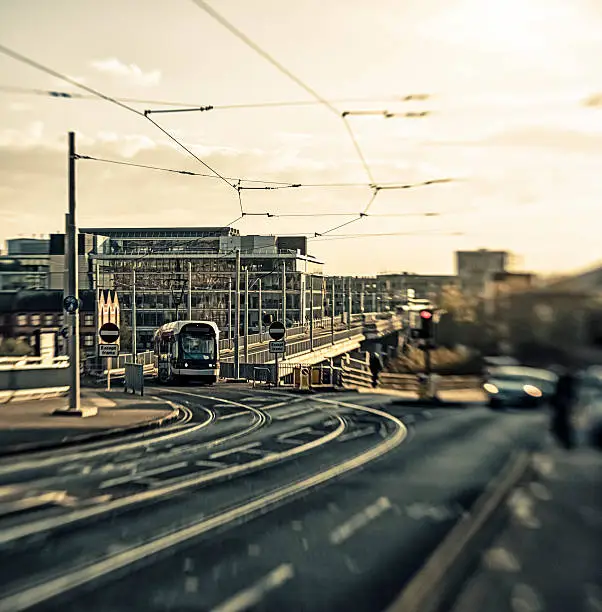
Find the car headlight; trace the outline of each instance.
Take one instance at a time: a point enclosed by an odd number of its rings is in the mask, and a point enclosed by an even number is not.
[[[535,398],[539,398],[542,397],[542,392],[538,387],[531,385],[527,385],[523,386],[523,391],[528,395]]]
[[[497,394],[499,391],[497,387],[494,384],[490,383],[485,383],[483,386],[484,390],[489,393],[493,394]]]
[[[187,368],[189,364],[187,363],[189,362],[185,362],[184,365],[185,368]]]

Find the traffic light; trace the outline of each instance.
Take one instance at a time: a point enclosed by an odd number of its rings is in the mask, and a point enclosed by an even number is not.
[[[419,337],[423,339],[432,339],[434,335],[434,327],[433,312],[429,310],[420,310],[420,318],[421,326],[419,330]]]

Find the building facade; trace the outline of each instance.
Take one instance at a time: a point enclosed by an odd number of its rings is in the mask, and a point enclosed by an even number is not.
[[[80,231],[96,239],[96,247],[90,258],[93,277],[97,275],[99,289],[115,289],[119,296],[122,322],[131,327],[134,298],[136,309],[137,345],[139,349],[150,348],[154,331],[164,323],[187,318],[189,309],[193,319],[213,320],[224,331],[235,328],[236,276],[237,251],[240,256],[241,327],[245,317],[245,297],[248,296],[248,321],[251,332],[258,328],[261,312],[271,314],[274,318],[285,319],[289,326],[308,320],[313,307],[314,318],[323,317],[326,291],[323,275],[323,263],[307,253],[307,241],[305,237],[241,236],[238,230],[228,227],[202,227],[198,228],[87,228]]]
[[[510,258],[510,254],[506,251],[491,251],[484,249],[473,251],[457,251],[455,254],[457,275],[461,288],[466,292],[479,297],[488,297],[486,294],[494,275],[506,272]]]

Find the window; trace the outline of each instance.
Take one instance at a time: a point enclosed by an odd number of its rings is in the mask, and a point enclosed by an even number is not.
[[[85,347],[90,347],[94,346],[94,335],[92,334],[86,334],[85,333],[83,342]]]
[[[24,314],[21,314],[17,315],[17,325],[22,326],[28,325],[27,324],[27,316]]]
[[[63,325],[64,321],[64,316],[63,314],[59,314],[58,316],[57,314],[57,324],[59,325]]]
[[[92,314],[84,314],[83,320],[83,324],[86,326],[93,326],[94,324],[94,315]]]
[[[50,314],[46,314],[44,317],[44,324],[48,326],[52,326],[54,323],[54,315]]]
[[[39,314],[34,314],[30,315],[30,323],[32,326],[36,326],[40,325],[41,317]]]

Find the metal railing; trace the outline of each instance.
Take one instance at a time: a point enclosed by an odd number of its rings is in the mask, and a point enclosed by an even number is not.
[[[59,356],[57,357],[0,357],[0,369],[3,370],[19,368],[24,369],[49,368],[67,368],[69,365],[69,358],[66,356]]]
[[[403,374],[382,372],[379,376],[379,388],[413,392],[418,392],[420,385],[417,375],[413,374]],[[442,391],[470,389],[475,389],[480,387],[481,380],[477,377],[467,376],[437,376],[436,381],[437,390]]]

